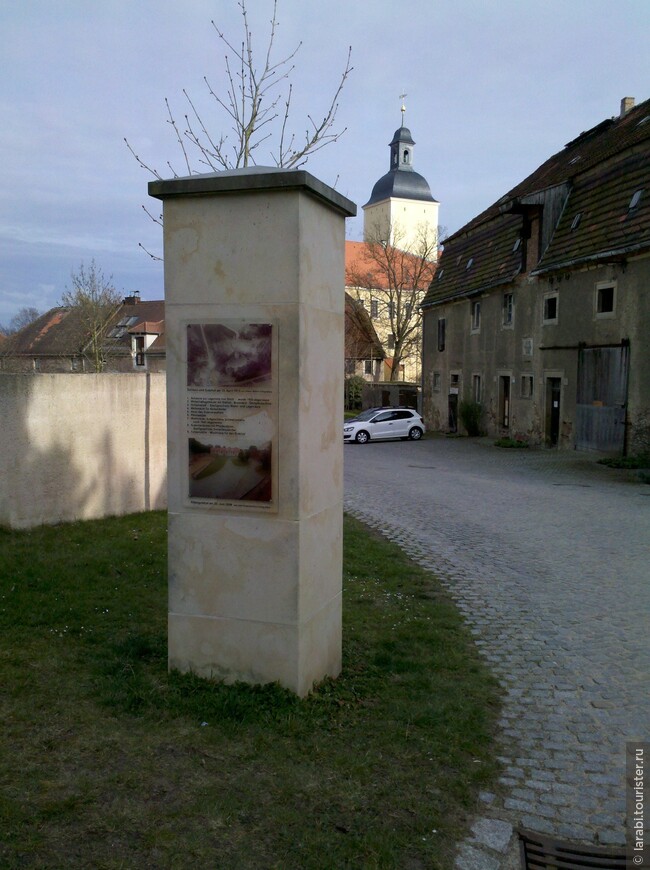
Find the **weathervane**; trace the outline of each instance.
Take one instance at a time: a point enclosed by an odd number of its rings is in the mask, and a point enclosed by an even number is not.
[[[400,93],[400,99],[402,102],[401,108],[402,120],[402,126],[404,126],[404,115],[406,111],[406,108],[404,103],[404,99],[408,96],[406,93],[402,93],[401,95]]]

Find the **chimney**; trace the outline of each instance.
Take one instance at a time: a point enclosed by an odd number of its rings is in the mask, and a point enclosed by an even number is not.
[[[625,97],[621,99],[620,108],[620,118],[623,118],[635,105],[635,97]]]
[[[128,305],[133,305],[138,303],[141,301],[139,291],[135,291],[130,295],[123,298],[123,304]]]

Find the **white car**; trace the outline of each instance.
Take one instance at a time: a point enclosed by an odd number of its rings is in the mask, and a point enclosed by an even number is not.
[[[422,418],[416,411],[406,408],[388,408],[374,408],[363,412],[356,417],[345,421],[343,427],[344,441],[353,441],[362,444],[370,440],[391,439],[404,439],[419,440],[425,432],[425,428]]]

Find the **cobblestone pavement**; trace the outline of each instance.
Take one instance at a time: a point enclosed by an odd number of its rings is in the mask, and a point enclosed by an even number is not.
[[[416,443],[388,442],[345,446],[345,509],[383,533],[443,580],[466,619],[481,651],[506,691],[500,738],[504,772],[499,795],[481,794],[471,837],[462,845],[455,865],[463,870],[515,867],[513,825],[592,843],[623,844],[625,835],[625,740],[650,739],[650,486],[639,483],[635,473],[600,467],[590,454],[497,449],[487,440],[431,438]]]

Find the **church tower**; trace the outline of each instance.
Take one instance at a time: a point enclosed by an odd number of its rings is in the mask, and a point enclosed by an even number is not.
[[[415,143],[408,128],[403,125],[405,108],[402,104],[402,126],[396,130],[390,145],[390,170],[374,184],[369,201],[364,205],[364,241],[386,240],[392,245],[416,252],[418,238],[424,226],[428,227],[429,237],[437,232],[439,203],[432,197],[429,185],[423,176],[413,170],[413,155]]]

